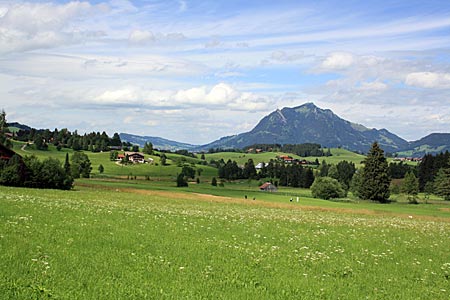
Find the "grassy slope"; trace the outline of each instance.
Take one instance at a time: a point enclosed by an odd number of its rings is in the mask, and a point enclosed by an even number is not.
[[[39,299],[51,297],[59,299],[338,299],[449,299],[448,279],[450,267],[448,257],[450,223],[439,219],[429,220],[402,218],[369,212],[361,214],[301,209],[291,205],[275,207],[259,203],[232,201],[228,198],[206,198],[188,193],[160,193],[156,191],[140,193],[135,190],[107,190],[78,187],[73,191],[36,190],[0,187],[0,294],[6,299]]]
[[[267,162],[271,159],[276,159],[276,156],[283,155],[289,155],[294,158],[301,159],[305,158],[293,154],[277,152],[265,152],[257,154],[248,153],[220,152],[222,153],[205,154],[207,162],[211,160],[211,159],[218,160],[222,157],[226,162],[228,159],[235,160],[239,164],[243,165],[246,162],[251,158],[256,164],[260,162]],[[332,156],[328,157],[306,157],[307,161],[315,161],[316,158],[321,162],[324,160],[328,163],[335,164],[343,160],[346,160],[350,162],[354,162],[358,167],[363,159],[364,161],[365,156],[343,149],[332,148],[331,150]]]
[[[104,167],[104,172],[103,176],[110,177],[118,176],[123,177],[130,176],[138,176],[142,177],[146,176],[162,178],[174,180],[176,176],[181,170],[177,162],[184,157],[187,163],[194,162],[199,162],[200,160],[173,154],[168,155],[167,166],[162,166],[159,162],[161,157],[155,156],[150,156],[154,161],[155,164],[140,164],[123,166],[109,159],[109,152],[99,153],[85,152],[88,156],[91,162],[92,168],[92,173],[94,177],[100,175],[98,171],[98,167],[101,163]],[[74,150],[64,148],[59,151],[52,145],[49,145],[48,150],[36,150],[31,147],[27,147],[23,150],[21,150],[22,146],[26,143],[14,142],[14,150],[21,155],[34,155],[41,159],[52,157],[64,161],[66,153],[72,154]],[[202,177],[210,178],[217,175],[217,169],[207,166],[196,165],[196,168],[200,168],[203,169]]]

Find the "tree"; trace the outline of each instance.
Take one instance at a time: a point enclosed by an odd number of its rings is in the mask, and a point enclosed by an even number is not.
[[[89,178],[91,170],[92,170],[91,163],[88,157],[85,153],[79,152],[74,152],[71,159],[71,173],[73,178]]]
[[[336,165],[329,165],[328,173],[327,176],[333,178],[337,180],[339,179],[339,175],[338,170]]]
[[[10,186],[23,186],[27,176],[27,171],[25,166],[19,155],[14,154],[7,162],[0,161],[2,164],[0,168],[0,184]]]
[[[337,164],[338,180],[346,191],[350,190],[349,189],[352,178],[356,170],[355,166],[353,162],[348,162],[344,160],[345,161],[341,161]],[[332,177],[334,176],[329,176]]]
[[[333,178],[329,177],[317,177],[311,187],[311,193],[314,198],[319,198],[327,200],[333,198],[340,198],[345,197],[345,191],[337,180]]]
[[[110,145],[113,146],[121,146],[122,144],[120,137],[118,133],[114,133],[114,134],[110,141]]]
[[[444,198],[445,200],[449,200],[450,202],[450,168],[441,168],[438,172],[435,179],[434,186],[435,190],[435,194],[440,196]]]
[[[216,177],[213,177],[211,183],[212,186],[217,186],[217,181]]]
[[[165,154],[163,153],[162,155],[161,153],[160,160],[161,165],[165,166],[166,164],[166,160],[167,158]]]
[[[247,179],[250,178],[252,179],[255,178],[256,174],[256,171],[254,163],[252,159],[248,159],[248,161],[249,162],[245,163],[243,171],[243,177]]]
[[[48,148],[48,146],[44,139],[41,135],[37,134],[35,137],[34,142],[33,140],[36,149],[39,150],[47,150]]]
[[[319,176],[323,177],[328,176],[328,171],[330,166],[327,164],[325,160],[323,160],[318,169],[319,171]]]
[[[146,142],[144,145],[143,151],[145,154],[152,155],[153,153],[153,144],[150,142]]]
[[[110,160],[113,161],[117,160],[118,156],[118,151],[110,151]]]
[[[64,169],[66,174],[70,175],[71,172],[69,160],[69,155],[70,154],[66,153],[64,165]]]
[[[104,171],[104,168],[102,164],[101,163],[98,167],[98,170],[101,175]]]
[[[178,174],[177,179],[177,187],[187,187],[188,185],[188,183],[184,174],[183,173],[179,173],[181,174]]]
[[[195,173],[196,173],[195,169],[192,168],[188,166],[183,166],[182,168],[181,175],[182,173],[185,177],[194,179],[195,177]]]
[[[12,144],[10,140],[7,138],[6,133],[9,133],[9,130],[6,118],[6,112],[2,109],[1,113],[0,114],[0,144],[2,144],[6,147],[8,148],[12,148]]]
[[[362,179],[362,170],[356,170],[351,180],[349,189],[352,193],[354,196],[359,198],[361,197],[359,193],[360,189],[361,189]]]
[[[307,168],[305,174],[304,172],[303,182],[301,186],[301,187],[306,188],[310,188],[314,181],[315,180],[313,170],[311,168]]]
[[[49,157],[42,162],[42,166],[40,170],[39,176],[40,180],[40,186],[38,187],[45,188],[50,188],[67,190],[71,188],[73,183],[73,179],[69,173],[68,175],[61,165],[60,161],[54,158]]]
[[[408,194],[408,199],[409,203],[412,203],[417,204],[417,197],[416,197],[419,191],[419,182],[413,172],[409,171],[405,176],[404,181],[402,185],[402,192],[404,192],[407,196]]]
[[[359,194],[361,198],[374,201],[378,201],[381,203],[387,203],[390,196],[390,192],[389,188],[390,184],[390,178],[388,174],[388,166],[386,158],[384,156],[384,151],[379,146],[377,142],[374,142],[364,162],[364,167],[362,171],[362,179]]]

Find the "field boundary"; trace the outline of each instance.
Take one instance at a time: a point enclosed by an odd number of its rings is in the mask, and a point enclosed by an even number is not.
[[[258,200],[244,199],[192,192],[176,192],[160,190],[141,189],[131,188],[119,188],[87,183],[77,183],[76,186],[90,188],[94,188],[100,190],[111,190],[119,192],[134,193],[134,194],[154,196],[175,197],[179,199],[203,201],[205,202],[229,204],[236,204],[277,209],[283,209],[303,211],[310,211],[329,212],[349,214],[373,216],[396,217],[406,219],[411,219],[429,221],[446,222],[450,223],[450,218],[432,216],[426,215],[406,214],[383,211],[383,212],[375,210],[357,208],[353,209],[329,207],[324,207],[307,205],[284,203],[271,202]]]

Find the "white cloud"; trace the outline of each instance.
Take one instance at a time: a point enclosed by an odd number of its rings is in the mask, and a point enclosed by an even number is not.
[[[374,81],[372,82],[363,82],[359,88],[359,90],[366,91],[371,91],[375,92],[382,91],[386,90],[388,87],[388,85],[382,82],[378,81]]]
[[[129,40],[131,43],[140,44],[144,44],[149,42],[153,42],[155,41],[155,37],[153,33],[150,31],[134,30],[130,33]]]
[[[321,63],[322,68],[330,70],[338,70],[345,69],[351,66],[354,62],[354,58],[352,54],[351,53],[343,52],[334,52],[336,53],[332,53],[323,60],[322,65]]]
[[[278,50],[271,53],[271,55],[270,59],[275,61],[282,62],[291,62],[299,60],[303,58],[304,58],[304,53],[300,51],[300,52],[292,54],[289,54],[284,51],[282,51]]]
[[[405,81],[406,84],[412,86],[426,88],[435,88],[440,89],[445,88],[450,88],[450,73],[423,72],[415,72],[407,74]]]
[[[55,47],[68,44],[77,43],[102,36],[104,35],[96,31],[81,30],[75,26],[71,26],[73,22],[77,22],[83,19],[86,19],[98,12],[105,11],[105,5],[92,5],[87,2],[77,2],[69,2],[65,4],[37,3],[22,2],[10,5],[0,6],[0,53]]]
[[[133,30],[130,34],[128,38],[128,41],[133,44],[138,45],[145,45],[153,42],[160,41],[181,41],[185,39],[187,38],[181,33],[175,33],[177,32],[165,34],[159,33],[154,34],[152,31],[144,30]]]
[[[247,92],[242,92],[225,83],[220,83],[210,88],[204,86],[176,91],[166,90],[150,90],[139,87],[130,86],[117,89],[104,91],[93,98],[93,102],[98,105],[119,106],[125,106],[130,107],[135,106],[177,109],[181,107],[204,107],[212,110],[223,109],[225,108],[236,111],[244,110],[249,111],[260,111],[266,109],[270,100],[266,97]]]

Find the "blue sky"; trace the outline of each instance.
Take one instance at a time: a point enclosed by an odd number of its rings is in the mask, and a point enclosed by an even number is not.
[[[433,132],[450,132],[450,1],[138,1],[117,0],[79,1],[0,1],[0,107],[6,110],[9,121],[17,121],[39,128],[67,128],[84,132],[105,130],[109,133],[120,132],[157,136],[195,144],[207,143],[221,137],[250,130],[264,116],[278,108],[298,106],[306,102],[313,102],[320,107],[332,109],[339,116],[372,128],[385,128],[408,140],[415,140]]]

